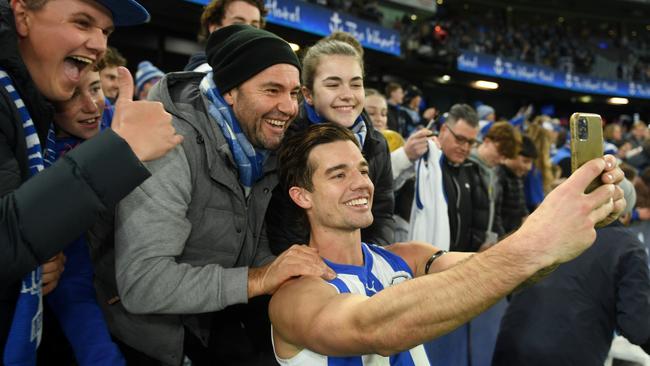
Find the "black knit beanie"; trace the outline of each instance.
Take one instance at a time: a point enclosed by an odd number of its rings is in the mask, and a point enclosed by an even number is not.
[[[265,69],[276,64],[288,64],[293,65],[300,71],[300,62],[288,43],[279,37],[269,32],[246,25],[232,25],[217,30],[210,35],[206,46],[206,53],[209,65],[213,68],[213,79],[220,92],[225,93],[243,83]]]

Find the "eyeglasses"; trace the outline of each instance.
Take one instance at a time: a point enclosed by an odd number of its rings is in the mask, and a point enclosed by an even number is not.
[[[470,139],[466,137],[456,134],[453,130],[449,125],[445,125],[446,127],[451,133],[455,139],[458,144],[463,145],[469,145],[470,148],[474,148],[478,145],[478,141],[475,139]]]

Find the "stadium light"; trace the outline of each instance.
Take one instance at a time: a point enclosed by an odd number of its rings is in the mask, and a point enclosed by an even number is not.
[[[579,102],[584,103],[591,103],[593,99],[592,98],[592,97],[588,95],[583,95],[585,96],[580,96],[578,99]]]
[[[437,79],[438,82],[443,84],[448,83],[451,79],[452,78],[448,75],[447,74],[443,75],[438,78]]]
[[[498,89],[499,85],[498,83],[484,80],[478,80],[471,83],[472,87],[479,89],[486,90],[494,90]]]
[[[296,51],[300,50],[300,46],[298,44],[289,42],[289,44],[291,48],[294,52],[298,52]]]
[[[610,98],[606,101],[610,104],[617,105],[625,105],[629,103],[629,101],[627,98],[615,97],[611,97],[613,98]]]

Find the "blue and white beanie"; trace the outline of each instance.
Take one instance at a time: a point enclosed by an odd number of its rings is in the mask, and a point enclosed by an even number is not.
[[[161,70],[154,66],[151,62],[147,61],[143,61],[139,63],[138,68],[136,74],[135,82],[136,86],[135,94],[136,98],[140,93],[147,82],[153,79],[161,78],[165,75]]]

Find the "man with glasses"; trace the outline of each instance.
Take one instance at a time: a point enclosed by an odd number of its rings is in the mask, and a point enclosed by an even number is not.
[[[468,160],[471,150],[478,145],[476,138],[479,131],[477,113],[471,106],[464,104],[456,104],[449,110],[447,119],[440,129],[439,140],[443,156],[441,164],[443,175],[443,186],[447,199],[450,230],[450,249],[454,251],[475,251],[479,248],[472,245],[472,231],[477,229],[472,227],[472,198],[480,184],[477,166]]]
[[[485,240],[489,220],[480,216],[487,216],[487,209],[490,203],[487,193],[488,189],[482,181],[479,165],[470,160],[471,151],[478,147],[477,136],[479,132],[479,121],[477,113],[471,106],[464,104],[456,104],[449,110],[446,122],[440,127],[439,140],[443,155],[441,161],[443,188],[447,201],[450,235],[450,251],[477,252]],[[496,339],[496,332],[494,328],[501,316],[503,303],[501,302],[492,307],[475,319],[458,327],[453,331],[425,345],[430,355],[439,365],[470,364],[470,359],[479,360],[490,359],[493,346]],[[496,160],[496,157],[491,157],[487,160]]]

